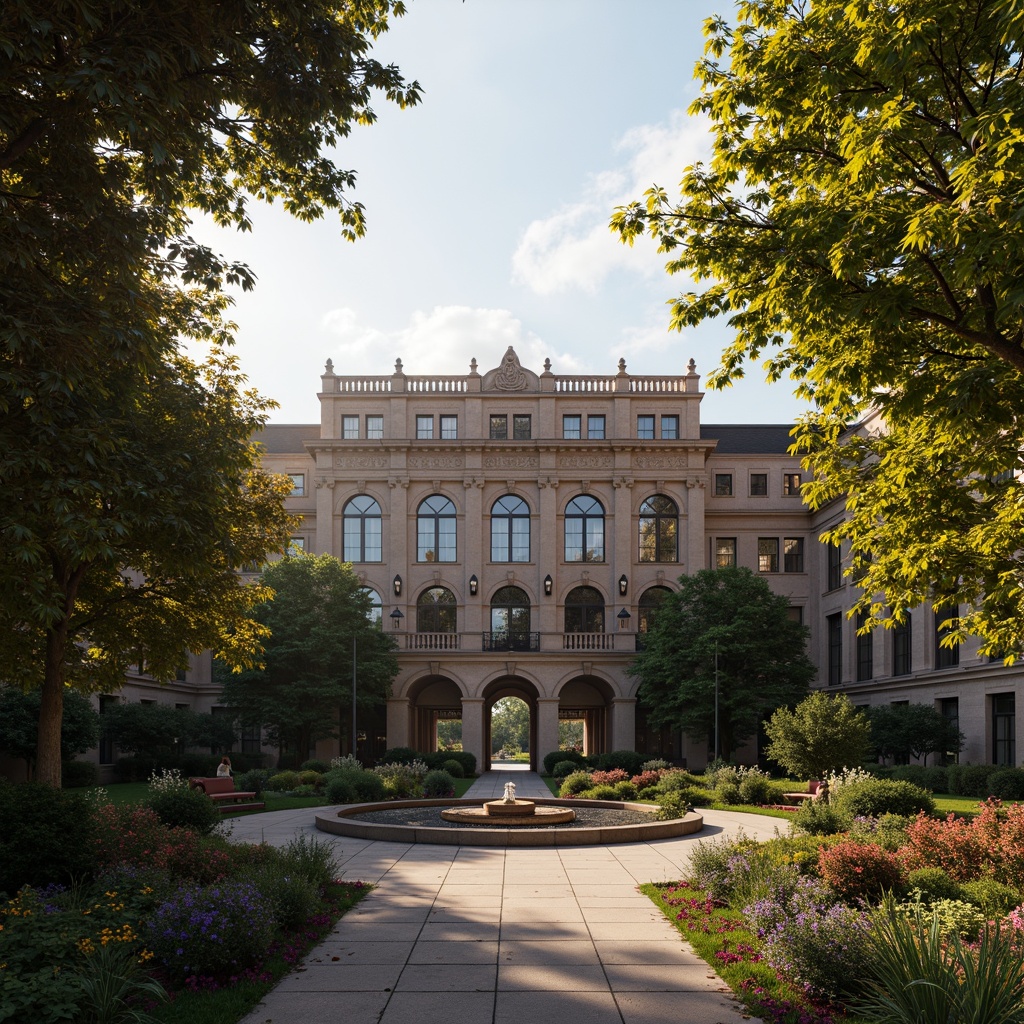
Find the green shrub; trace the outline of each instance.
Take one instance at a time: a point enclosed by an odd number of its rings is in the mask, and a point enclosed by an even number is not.
[[[329,804],[346,804],[362,802],[356,790],[353,779],[350,773],[337,774],[331,773],[333,777],[329,777],[325,787],[325,798]]]
[[[932,792],[947,792],[949,783],[947,766],[902,765],[894,767],[890,777],[896,780],[910,782]]]
[[[734,782],[725,781],[716,785],[713,795],[716,802],[728,805],[737,805],[743,802],[740,789],[738,784]]]
[[[655,816],[657,820],[671,820],[684,817],[692,807],[685,791],[676,790],[658,797],[659,801],[659,806]]]
[[[616,798],[621,800],[630,801],[637,799],[637,787],[630,781],[626,780],[615,784],[613,788],[616,794]]]
[[[299,767],[300,772],[312,771],[320,774],[324,774],[330,770],[331,766],[329,762],[319,759],[314,758],[303,762]]]
[[[261,796],[272,774],[271,770],[263,768],[255,768],[234,777],[235,789],[241,792],[254,792],[257,797]]]
[[[331,770],[324,776],[325,784],[325,793],[330,803],[376,802],[385,799],[385,790],[382,778],[373,772],[344,768]]]
[[[378,762],[379,765],[392,764],[407,764],[420,759],[420,754],[408,747],[397,747],[386,750]]]
[[[927,867],[911,871],[906,878],[909,891],[913,892],[917,890],[921,903],[928,904],[940,899],[955,900],[963,898],[962,885],[954,880],[942,869],[938,867]]]
[[[661,777],[657,785],[659,791],[666,794],[670,792],[706,788],[702,778],[680,769],[667,771]]]
[[[757,773],[745,773],[741,779],[739,785],[740,802],[750,805],[765,805],[773,802],[772,795],[773,791],[772,784],[768,776]]]
[[[630,750],[620,750],[598,755],[595,767],[603,771],[618,769],[624,770],[631,776],[639,773],[646,759],[646,755]]]
[[[316,786],[308,784],[300,784],[291,791],[292,795],[296,797],[308,797],[317,796],[318,790]]]
[[[580,767],[585,766],[586,762],[584,755],[577,751],[573,750],[556,750],[545,755],[543,759],[544,773],[549,776],[555,774],[554,769],[557,763],[563,761],[571,761]]]
[[[577,770],[578,766],[577,762],[566,760],[556,762],[550,774],[557,779],[562,778],[566,778]]]
[[[986,919],[1002,918],[1022,902],[1022,895],[1019,891],[992,878],[984,877],[964,883],[959,887],[962,891],[960,897],[980,909]]]
[[[424,798],[434,798],[453,797],[455,790],[455,780],[448,772],[441,770],[436,770],[426,773],[422,783],[422,789]]]
[[[590,773],[586,771],[575,771],[565,778],[559,790],[559,796],[564,798],[578,795],[583,792],[591,788],[592,782]]]
[[[316,787],[323,784],[324,773],[314,770],[300,770],[298,774],[299,785]]]
[[[904,816],[893,814],[885,814],[878,818],[860,818],[849,823],[849,832],[852,837],[872,842],[884,849],[893,852],[906,845],[908,838],[908,827],[916,821],[916,816]]]
[[[793,819],[794,826],[806,833],[818,836],[830,836],[845,832],[850,824],[850,816],[834,805],[812,800],[805,800],[795,813]]]
[[[331,840],[299,833],[281,850],[281,862],[285,870],[293,872],[311,883],[320,892],[333,881],[340,877],[336,854],[336,847]]]
[[[657,801],[659,797],[659,790],[654,786],[648,786],[638,791],[637,798],[642,801]]]
[[[1005,768],[994,772],[989,776],[987,784],[988,794],[1007,801],[1019,801],[1024,800],[1024,769],[1018,768]]]
[[[221,821],[221,813],[214,801],[202,791],[190,787],[187,781],[177,776],[167,774],[163,776],[155,776],[150,782],[149,791],[144,803],[153,810],[164,825],[189,829],[203,835],[211,833]]]
[[[287,792],[295,789],[300,783],[300,778],[296,771],[287,770],[271,776],[267,782],[267,788],[276,792]]]
[[[0,891],[12,896],[24,885],[44,886],[50,883],[66,884],[72,880],[93,876],[98,867],[95,845],[98,828],[92,806],[83,794],[61,790],[36,783],[12,784],[0,778]]]
[[[466,751],[443,751],[444,761],[455,760],[461,765],[465,778],[473,777],[476,773],[476,757],[472,752]]]
[[[948,792],[953,795],[973,797],[984,799],[988,794],[987,789],[989,776],[1000,769],[995,765],[978,765],[967,763],[950,765],[947,767],[948,783]]]
[[[644,762],[641,767],[641,772],[658,771],[663,771],[670,768],[669,762],[663,759],[655,758]]]
[[[465,777],[465,772],[461,763],[457,760],[448,758],[441,765],[441,770],[446,771],[453,779],[461,779]]]
[[[72,760],[62,762],[61,768],[62,788],[83,788],[95,786],[98,778],[98,768],[95,762]]]
[[[600,784],[579,794],[579,796],[586,799],[601,800],[614,800],[618,799],[616,786],[609,784]]]
[[[836,798],[836,803],[840,809],[852,817],[878,817],[887,813],[913,815],[920,811],[934,812],[934,801],[926,791],[908,782],[894,780],[872,779],[843,788]]]

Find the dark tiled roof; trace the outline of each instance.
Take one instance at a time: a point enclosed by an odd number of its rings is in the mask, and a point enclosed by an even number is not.
[[[701,424],[701,440],[718,440],[716,454],[786,454],[793,440],[790,434],[793,424]]]
[[[315,424],[268,424],[266,428],[256,433],[254,440],[262,444],[267,454],[305,454],[304,441],[320,439],[320,423]]]

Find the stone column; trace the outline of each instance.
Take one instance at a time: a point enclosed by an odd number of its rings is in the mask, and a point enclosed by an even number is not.
[[[389,748],[410,746],[410,732],[411,702],[406,698],[389,698],[387,702],[387,744]]]
[[[635,721],[636,699],[616,697],[612,699],[611,716],[611,750],[634,750],[636,742]]]
[[[326,476],[316,479],[316,532],[314,544],[316,554],[334,554],[340,557],[341,553],[333,551],[334,499],[334,491],[337,481]]]
[[[537,749],[536,753],[538,765],[542,766],[544,756],[550,752],[559,749],[558,711],[560,702],[558,698],[543,697],[537,699]]]
[[[472,753],[476,757],[478,770],[483,770],[486,761],[484,749],[484,722],[483,718],[484,698],[462,696],[461,700],[462,706],[462,738],[463,750]]]

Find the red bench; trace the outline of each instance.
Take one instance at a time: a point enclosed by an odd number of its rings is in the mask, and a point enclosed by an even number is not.
[[[265,802],[255,800],[257,794],[253,792],[236,791],[232,777],[214,777],[210,778],[189,778],[190,786],[203,792],[212,799],[222,813],[226,813],[243,810],[257,810],[265,808]]]
[[[817,795],[820,784],[818,780],[811,780],[808,785],[808,792],[788,792],[783,794],[783,797],[792,804],[799,804],[806,801],[815,799]]]

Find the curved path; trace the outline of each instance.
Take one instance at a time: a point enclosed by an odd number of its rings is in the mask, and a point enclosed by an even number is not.
[[[673,880],[685,874],[690,852],[698,840],[741,831],[750,838],[771,838],[785,824],[774,818],[733,812],[703,811],[706,826],[700,834],[629,845],[510,849],[399,844],[331,836],[315,831],[312,808],[232,818],[232,840],[283,845],[300,831],[335,843],[344,878],[375,883],[377,889],[339,922],[331,934],[244,1019],[242,1024],[306,1024],[310,1021],[343,1021],[347,1024],[613,1024],[737,1024],[748,1020],[724,983],[694,954],[651,902],[635,889],[642,882]],[[551,795],[537,774],[521,771],[488,771],[466,795],[488,799],[502,795],[506,781],[515,781],[518,797]]]

